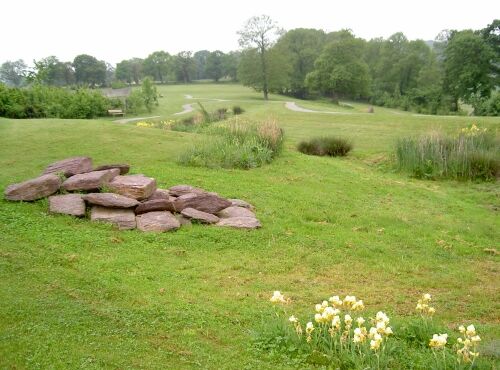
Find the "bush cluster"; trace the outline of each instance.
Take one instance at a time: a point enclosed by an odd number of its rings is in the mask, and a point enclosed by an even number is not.
[[[455,137],[436,132],[431,133],[417,137],[400,138],[396,146],[396,157],[398,170],[409,172],[412,176],[419,178],[438,179],[445,178],[461,180],[491,180],[500,176],[500,144],[497,136],[485,129],[479,129],[475,124],[468,128],[462,129]]]
[[[111,101],[102,95],[99,91],[83,88],[73,91],[62,88],[39,85],[35,85],[29,88],[10,88],[0,84],[0,116],[11,118],[65,118],[88,119],[106,115],[108,108],[112,106]]]
[[[208,134],[206,140],[199,145],[193,147],[180,156],[179,161],[183,165],[210,167],[211,168],[233,168],[248,169],[258,167],[270,162],[277,156],[281,149],[283,141],[283,131],[274,120],[269,120],[256,124],[248,121],[234,120],[215,126],[210,126],[204,132]]]
[[[297,149],[304,154],[322,156],[346,156],[352,148],[352,143],[344,138],[337,137],[331,136],[333,137],[319,137],[311,139],[306,141],[302,141],[298,144]]]

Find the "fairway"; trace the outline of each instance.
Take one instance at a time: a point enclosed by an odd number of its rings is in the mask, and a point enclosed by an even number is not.
[[[49,215],[46,200],[29,203],[0,201],[0,368],[60,369],[73,368],[148,369],[266,369],[291,368],[288,364],[255,349],[251,337],[274,312],[269,300],[274,290],[280,290],[293,300],[287,310],[306,315],[314,304],[329,296],[352,294],[364,300],[371,313],[380,310],[399,317],[414,315],[415,303],[422,293],[432,293],[437,318],[453,329],[465,322],[475,322],[482,339],[481,353],[498,363],[500,330],[499,277],[500,204],[498,182],[419,181],[392,169],[395,141],[401,137],[436,130],[452,133],[472,124],[495,131],[500,129],[499,117],[429,116],[376,107],[374,113],[366,113],[369,105],[348,102],[350,106],[337,106],[325,101],[304,101],[272,94],[266,102],[259,93],[237,84],[158,85],[159,105],[151,114],[162,120],[181,119],[182,106],[200,101],[208,111],[240,105],[246,112],[240,117],[260,121],[272,116],[285,131],[284,151],[271,164],[247,171],[179,166],[177,159],[183,151],[205,139],[203,134],[139,127],[132,123],[115,123],[112,118],[89,120],[34,119],[20,120],[0,118],[0,188],[38,176],[49,163],[72,156],[91,156],[95,163],[130,163],[132,172],[157,178],[159,189],[185,183],[253,203],[263,227],[253,232],[195,225],[172,233],[150,234],[135,231],[117,231],[110,226],[64,216]],[[338,135],[350,139],[355,147],[345,159],[307,156],[296,151],[298,141],[324,135]],[[285,102],[293,102],[303,109],[336,113],[300,112],[287,109]]]

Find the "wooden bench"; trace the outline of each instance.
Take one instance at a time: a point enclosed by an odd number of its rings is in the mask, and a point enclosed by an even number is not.
[[[109,111],[108,109],[108,114],[114,116],[123,116],[126,114],[120,109],[110,109]]]

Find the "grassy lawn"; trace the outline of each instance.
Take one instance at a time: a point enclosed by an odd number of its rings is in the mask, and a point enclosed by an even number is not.
[[[412,179],[381,164],[392,155],[396,138],[437,128],[451,133],[472,123],[499,130],[499,118],[421,116],[375,107],[375,114],[364,113],[368,107],[358,103],[351,109],[271,95],[269,103],[262,101],[261,95],[238,85],[199,85],[160,86],[160,106],[152,114],[167,119],[193,100],[185,99],[185,93],[201,99],[207,110],[238,105],[245,109],[244,117],[259,119],[272,115],[286,131],[285,152],[270,165],[247,171],[181,167],[175,160],[184,149],[201,139],[200,135],[145,128],[103,120],[0,120],[0,188],[38,175],[48,163],[75,155],[90,155],[96,163],[127,162],[134,172],[156,177],[160,188],[186,183],[214,191],[226,197],[244,199],[254,204],[264,228],[249,232],[196,225],[173,233],[146,234],[135,231],[119,232],[108,226],[62,216],[48,215],[46,201],[22,204],[0,200],[0,368],[140,368],[275,369],[288,367],[252,349],[251,334],[273,312],[268,301],[274,289],[292,297],[290,312],[309,313],[312,305],[334,294],[353,294],[364,300],[368,308],[399,316],[414,315],[415,302],[424,291],[433,294],[437,319],[449,324],[450,331],[460,323],[475,323],[486,347],[496,341],[497,357],[500,334],[500,310],[499,257],[484,250],[499,248],[500,232],[498,183],[433,182]],[[303,138],[334,133],[351,138],[355,147],[348,158],[337,159],[306,156],[296,151],[295,144]],[[300,107],[328,111],[337,110],[348,114],[303,113],[286,110],[284,101],[296,101]],[[206,99],[229,99],[222,103]]]

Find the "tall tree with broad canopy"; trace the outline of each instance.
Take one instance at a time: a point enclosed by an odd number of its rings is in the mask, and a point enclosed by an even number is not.
[[[325,34],[322,30],[298,28],[289,31],[278,40],[275,47],[283,53],[288,62],[291,66],[290,81],[290,93],[294,96],[301,98],[305,97],[307,93],[307,89],[305,85],[305,76],[314,69],[314,62],[319,56],[325,43]]]
[[[243,49],[247,49],[242,58],[258,56],[258,70],[255,70],[250,73],[242,73],[240,79],[244,85],[255,87],[257,85],[263,93],[265,100],[268,100],[269,86],[271,77],[271,71],[269,65],[272,59],[267,55],[270,49],[275,43],[278,37],[282,35],[283,31],[279,28],[276,22],[266,15],[256,16],[249,19],[242,30],[238,31],[240,45]],[[243,72],[249,69],[243,68]],[[242,63],[249,64],[242,60]],[[248,80],[247,77],[253,77]]]
[[[331,97],[334,102],[338,102],[339,97],[349,97],[353,98],[366,97],[369,92],[370,78],[367,64],[363,61],[364,49],[364,40],[358,39],[349,33],[328,44],[323,51],[315,63],[315,70],[309,73],[306,78],[306,84],[311,90],[316,91]]]
[[[445,90],[454,98],[454,110],[458,110],[458,100],[462,98],[464,102],[469,103],[474,96],[489,97],[493,86],[493,79],[491,73],[491,61],[494,57],[494,52],[490,46],[481,35],[470,30],[458,31],[451,32],[451,36],[444,51],[444,74],[445,72],[444,84]]]
[[[192,56],[192,51],[182,51],[175,55],[175,69],[178,81],[183,81],[181,82],[187,83],[191,82],[192,78],[195,73],[195,69],[196,67],[195,62]]]
[[[153,77],[157,81],[164,83],[171,67],[172,60],[170,54],[164,51],[155,51],[146,58],[143,63],[143,71],[144,75]]]
[[[224,63],[224,59],[225,55],[222,51],[218,50],[212,52],[207,56],[206,63],[205,72],[206,76],[212,79],[217,83],[221,78],[225,76],[226,74]]]
[[[28,75],[28,68],[22,59],[15,61],[7,61],[3,63],[0,67],[0,81],[10,86],[18,87],[22,86],[25,82]]]
[[[73,62],[73,67],[75,71],[75,78],[77,83],[87,85],[93,87],[97,85],[104,85],[106,81],[106,62],[97,60],[95,57],[85,54],[80,55],[76,56]]]

